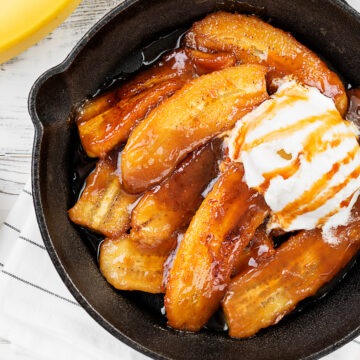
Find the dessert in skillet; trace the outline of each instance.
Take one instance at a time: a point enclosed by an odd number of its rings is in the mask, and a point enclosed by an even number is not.
[[[194,24],[184,37],[180,47],[162,56],[158,62],[139,73],[119,87],[84,103],[77,119],[80,140],[87,155],[98,159],[95,170],[87,177],[83,192],[69,214],[72,221],[106,237],[100,248],[100,270],[109,283],[119,290],[135,290],[165,294],[165,310],[169,326],[180,330],[197,331],[206,325],[212,315],[220,308],[224,310],[230,337],[241,338],[252,336],[261,329],[276,323],[295,308],[301,300],[314,295],[353,259],[359,251],[360,209],[360,151],[357,128],[344,117],[349,118],[347,94],[339,77],[316,55],[288,34],[253,16],[217,12]],[[276,247],[279,237],[287,239]]]

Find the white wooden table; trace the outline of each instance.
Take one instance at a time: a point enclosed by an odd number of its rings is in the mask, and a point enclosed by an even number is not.
[[[0,223],[2,223],[30,175],[31,158],[33,137],[33,127],[27,109],[27,100],[30,89],[35,80],[46,70],[62,61],[78,41],[89,29],[92,25],[111,9],[123,1],[121,0],[83,0],[74,13],[58,28],[37,44],[20,55],[4,64],[0,64]],[[355,360],[351,355],[354,346],[360,346],[355,341],[327,357],[328,360],[342,359]],[[349,4],[360,11],[360,0],[348,0]],[[0,359],[3,359],[1,347],[6,345],[4,339],[0,339]]]
[[[4,220],[8,212],[30,175],[31,158],[33,137],[33,126],[27,111],[27,100],[30,89],[35,80],[45,71],[61,62],[84,34],[104,15],[111,9],[123,1],[121,0],[84,0],[70,17],[64,23],[36,45],[4,64],[0,64],[0,224]]]

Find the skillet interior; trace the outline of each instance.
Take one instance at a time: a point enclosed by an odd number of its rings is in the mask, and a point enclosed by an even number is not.
[[[72,205],[71,182],[71,157],[73,152],[74,140],[71,122],[67,121],[73,105],[96,91],[106,79],[111,79],[121,71],[135,71],[141,64],[140,48],[160,35],[181,27],[218,8],[255,13],[267,19],[272,19],[274,24],[293,33],[297,38],[329,60],[344,77],[354,85],[360,85],[359,61],[357,50],[360,46],[360,17],[341,1],[309,0],[290,1],[282,0],[248,0],[250,5],[234,1],[198,0],[152,0],[131,0],[125,2],[100,21],[83,39],[63,63],[44,74],[35,84],[30,95],[29,107],[36,131],[33,159],[33,188],[36,210],[41,232],[50,255],[63,280],[80,303],[97,321],[116,337],[142,352],[155,358],[176,359],[215,359],[220,358],[273,359],[316,358],[338,347],[356,336],[360,330],[360,277],[359,264],[355,265],[346,278],[325,298],[307,309],[300,315],[287,318],[276,326],[265,330],[255,337],[245,340],[232,340],[222,333],[203,331],[198,334],[181,333],[168,329],[161,315],[147,310],[137,293],[123,296],[121,292],[117,292],[102,278],[92,252],[81,238],[76,228],[68,219],[66,211]],[[130,53],[130,60],[123,63]]]

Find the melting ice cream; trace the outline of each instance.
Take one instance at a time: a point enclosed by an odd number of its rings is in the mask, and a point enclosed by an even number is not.
[[[238,121],[227,140],[230,158],[234,161],[240,161],[244,164],[246,184],[264,194],[265,200],[272,210],[272,216],[269,224],[269,228],[280,228],[286,231],[322,227],[325,234],[338,225],[345,225],[349,219],[351,209],[359,194],[360,182],[360,149],[355,128],[347,121],[343,120],[331,99],[323,95],[315,88],[300,85],[293,81],[287,81],[281,85],[276,93],[253,111]]]

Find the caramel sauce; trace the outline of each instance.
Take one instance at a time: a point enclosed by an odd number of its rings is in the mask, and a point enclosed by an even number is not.
[[[278,129],[260,138],[255,140],[249,144],[245,144],[245,139],[246,135],[253,131],[263,123],[263,121],[267,121],[267,119],[271,119],[275,114],[277,112],[293,103],[297,101],[306,101],[307,97],[303,94],[299,92],[293,95],[289,94],[282,98],[278,98],[274,101],[269,102],[266,111],[267,117],[259,121],[249,121],[242,124],[241,132],[240,132],[235,140],[234,148],[235,148],[234,158],[238,158],[241,151],[247,151],[261,144],[262,143],[277,139],[281,136],[285,137],[293,132],[302,128],[309,123],[312,119],[305,119],[287,127],[283,129]],[[311,121],[315,122],[320,119],[315,118]]]
[[[280,175],[283,179],[287,179],[295,174],[298,170],[300,166],[302,153],[300,153],[293,162],[288,165],[281,168],[278,168],[270,172],[264,173],[263,176],[266,180],[259,186],[258,190],[261,192],[266,192],[268,188],[270,185],[271,180]]]
[[[353,197],[353,194],[351,195],[340,203],[340,208],[342,208],[347,207],[350,203]]]
[[[352,194],[349,196],[344,200],[340,203],[339,207],[334,209],[327,214],[318,221],[318,226],[320,227],[324,225],[329,218],[337,213],[340,209],[348,206],[353,198],[354,194]]]
[[[348,153],[346,157],[339,162],[334,164],[331,169],[320,178],[307,190],[298,198],[284,207],[281,212],[277,215],[282,218],[282,223],[288,226],[296,217],[308,212],[314,211],[315,210],[324,204],[337,193],[341,190],[353,179],[357,178],[360,174],[360,167],[358,167],[341,183],[333,186],[327,189],[329,181],[339,170],[341,165],[344,165],[351,161],[351,160],[359,150],[356,146],[352,151]],[[320,194],[319,197],[315,195]]]
[[[306,149],[307,158],[311,159],[313,155],[319,152],[318,146],[322,143],[321,138],[323,134],[323,131],[339,123],[339,115],[336,116],[336,111],[330,111],[327,113],[313,116],[302,119],[286,127],[275,130],[248,144],[244,144],[240,150],[249,151],[263,143],[286,138],[294,133],[303,129],[307,126],[319,122],[319,128],[310,134],[304,145],[304,149]],[[279,107],[276,107],[275,111],[279,111],[285,104]],[[267,114],[268,117],[272,117],[271,113]],[[258,123],[251,126],[253,127],[257,127]],[[322,148],[320,151],[326,150]],[[325,145],[321,146],[325,148]]]
[[[304,154],[306,160],[311,161],[314,156],[326,150],[331,146],[332,147],[339,145],[341,141],[339,138],[343,139],[349,136],[348,134],[338,134],[336,140],[326,141],[323,140],[324,133],[329,129],[334,126],[338,125],[342,120],[340,116],[337,111],[333,110],[321,115],[314,117],[318,119],[319,124],[315,131],[312,132],[308,135],[303,144],[303,148],[305,149]]]

